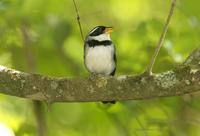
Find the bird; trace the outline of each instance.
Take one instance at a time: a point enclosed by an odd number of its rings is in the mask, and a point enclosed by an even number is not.
[[[116,56],[116,51],[115,46],[112,40],[111,39],[110,35],[113,31],[113,29],[112,27],[104,26],[97,26],[93,28],[86,37],[85,39],[84,46],[84,63],[86,68],[90,73],[95,75],[110,76],[114,76],[116,69],[116,65],[117,61]],[[115,101],[103,101],[103,103],[115,103]]]

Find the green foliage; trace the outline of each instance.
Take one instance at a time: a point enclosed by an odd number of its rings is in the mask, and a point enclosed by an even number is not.
[[[0,64],[20,70],[30,72],[30,67],[34,67],[34,72],[51,76],[88,76],[88,72],[85,70],[83,62],[83,45],[80,34],[73,5],[72,0],[0,0]],[[179,136],[186,135],[196,136],[200,134],[199,127],[200,112],[199,99],[196,95],[194,96],[187,96],[139,101],[119,102],[113,106],[96,103],[59,103],[51,105],[50,112],[45,105],[45,115],[47,122],[49,136],[95,136],[132,136],[138,135],[151,136],[160,135],[164,136],[173,135]],[[166,19],[171,1],[149,0],[129,0],[125,1],[121,0],[101,0],[97,1],[91,0],[76,0],[79,8],[84,35],[96,25],[106,25],[114,27],[114,32],[112,38],[116,45],[118,62],[116,75],[127,74],[136,74],[143,73],[152,55]],[[160,52],[154,68],[154,72],[160,72],[168,70],[181,63],[194,48],[199,46],[200,22],[199,6],[200,1],[196,0],[183,0],[178,2],[163,47]],[[16,136],[36,136],[37,128],[31,101],[0,95],[0,123],[3,123],[10,127],[15,132]]]

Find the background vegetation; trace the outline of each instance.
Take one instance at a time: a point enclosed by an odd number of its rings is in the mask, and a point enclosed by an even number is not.
[[[0,0],[0,65],[2,65],[28,72],[32,72],[52,76],[66,76],[70,77],[81,76],[88,76],[88,73],[84,67],[83,60],[83,44],[80,35],[72,0]],[[196,136],[200,135],[200,108],[198,94],[179,97],[174,97],[150,100],[119,102],[112,106],[99,103],[58,103],[51,105],[49,112],[47,105],[43,105],[44,116],[46,120],[48,136],[119,136],[154,136],[158,135],[167,136],[184,136],[188,135],[192,136]],[[170,0],[111,0],[77,0],[81,18],[84,34],[97,25],[106,25],[114,27],[114,32],[112,38],[116,45],[118,63],[116,75],[129,74],[138,74],[143,72],[146,67],[153,52],[159,37],[169,10]],[[156,62],[154,72],[162,72],[170,69],[182,62],[193,49],[199,46],[200,22],[199,6],[200,1],[196,0],[180,0],[177,4],[164,45]],[[5,125],[13,131],[16,136],[35,136],[37,132],[37,124],[34,113],[32,101],[3,95],[0,95],[0,135],[3,133],[1,126]]]

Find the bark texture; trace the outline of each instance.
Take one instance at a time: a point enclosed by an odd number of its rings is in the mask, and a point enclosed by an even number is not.
[[[131,74],[130,76],[106,77],[78,78],[62,78],[45,76],[37,74],[26,73],[12,69],[2,66],[0,66],[0,93],[29,99],[36,100],[51,102],[83,102],[106,101],[110,101],[117,100],[115,101],[133,100],[153,98],[157,97],[176,96],[195,92],[200,91],[200,48],[198,48],[191,53],[191,54],[182,65],[180,65],[173,69],[162,73],[154,74],[150,76],[147,74],[143,74],[132,76]]]

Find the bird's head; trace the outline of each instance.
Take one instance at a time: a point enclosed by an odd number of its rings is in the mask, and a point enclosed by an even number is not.
[[[110,33],[112,33],[113,29],[112,27],[102,26],[96,26],[96,27],[92,29],[89,33],[88,38],[91,39],[99,41],[111,40],[110,37]]]

